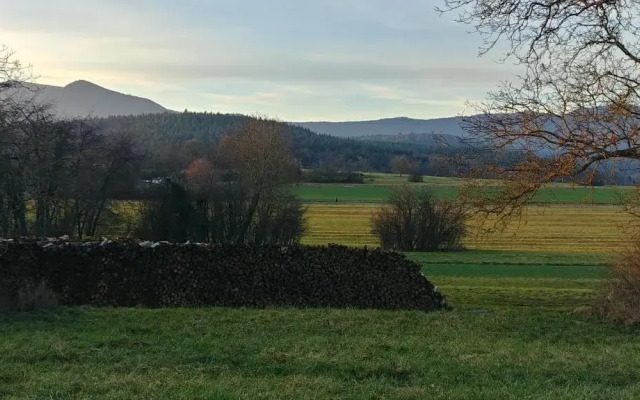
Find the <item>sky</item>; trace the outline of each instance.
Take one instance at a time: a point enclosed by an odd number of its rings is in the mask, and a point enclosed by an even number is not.
[[[151,99],[170,109],[266,115],[288,121],[330,121],[363,120],[402,116],[417,118],[437,118],[469,114],[472,104],[482,100],[486,94],[517,74],[517,67],[500,61],[501,53],[477,57],[482,38],[469,32],[471,28],[454,22],[454,14],[439,15],[434,9],[442,0],[27,0],[0,0],[0,42],[14,50],[17,59],[32,66],[39,83],[63,86],[73,81],[83,79],[110,89]]]

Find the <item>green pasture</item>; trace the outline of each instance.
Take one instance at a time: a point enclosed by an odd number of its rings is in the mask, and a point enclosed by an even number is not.
[[[364,183],[366,184],[300,184],[292,187],[293,193],[299,196],[304,202],[311,203],[382,203],[388,198],[392,187],[397,184],[390,183],[386,185]],[[618,204],[626,197],[630,195],[632,189],[625,187],[574,187],[570,186],[554,185],[540,190],[533,199],[533,204]],[[428,186],[435,197],[456,197],[460,186],[459,182],[449,185],[439,182],[439,184],[419,183],[411,184],[415,186]],[[451,178],[446,178],[449,183],[453,182]]]
[[[189,309],[63,308],[51,311],[0,314],[0,399],[76,398],[277,399],[604,399],[635,399],[640,397],[637,367],[640,361],[640,330],[615,326],[584,316],[580,310],[593,303],[607,275],[604,255],[566,255],[539,253],[471,251],[462,253],[414,254],[410,256],[424,265],[424,271],[447,296],[454,310],[434,312],[316,309],[237,309],[209,308]]]
[[[293,193],[300,197],[304,203],[352,203],[356,204],[369,203],[382,203],[389,197],[391,186],[386,186],[363,184],[351,184],[347,185],[335,184],[305,184],[293,186],[292,189]],[[431,188],[435,196],[444,197],[453,197],[458,193],[458,188],[447,186],[435,186]]]
[[[512,251],[480,250],[472,250],[470,251],[460,251],[425,253],[407,253],[408,257],[426,266],[437,264],[442,265],[456,264],[463,265],[471,263],[485,265],[522,265],[526,266],[533,265],[581,266],[586,265],[604,265],[612,260],[612,255],[604,253],[566,253],[544,252]]]
[[[4,315],[0,327],[0,383],[0,397],[8,399],[426,399],[637,399],[640,395],[640,382],[637,377],[639,333],[635,330],[607,325],[557,311],[521,307],[495,310],[487,313],[465,310],[439,313],[367,311],[359,310],[299,310],[165,309],[161,310],[76,308],[45,313]]]
[[[593,304],[610,273],[605,263],[612,261],[609,255],[595,253],[575,254],[507,251],[493,251],[471,250],[463,252],[425,253],[412,253],[407,256],[423,265],[423,273],[431,279],[447,295],[453,306],[464,308],[492,308],[537,307],[569,310]]]

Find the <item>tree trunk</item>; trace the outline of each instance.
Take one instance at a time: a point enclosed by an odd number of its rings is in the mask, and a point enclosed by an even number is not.
[[[260,196],[260,192],[257,192],[252,198],[249,209],[247,213],[246,217],[241,226],[236,242],[236,244],[240,244],[244,243],[245,238],[254,216],[256,210],[259,203]]]

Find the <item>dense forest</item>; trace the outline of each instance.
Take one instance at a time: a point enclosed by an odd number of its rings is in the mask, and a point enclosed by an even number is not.
[[[156,164],[181,162],[185,166],[192,160],[199,157],[210,157],[216,150],[221,139],[227,135],[232,135],[245,125],[250,117],[237,114],[203,113],[188,112],[168,113],[133,116],[118,116],[95,120],[108,132],[128,132],[141,147],[154,159]],[[284,132],[290,142],[294,155],[302,168],[332,167],[339,170],[370,171],[389,172],[392,159],[397,156],[404,156],[421,161],[426,173],[430,154],[444,152],[436,146],[407,143],[384,142],[339,138],[324,134],[318,134],[302,127],[281,123]],[[155,172],[160,173],[161,165],[154,165]]]
[[[434,150],[441,149],[442,152],[444,149],[469,147],[469,144],[464,142],[461,137],[448,134],[424,133],[398,133],[396,134],[388,134],[370,135],[357,137],[357,139],[364,141],[383,142],[408,143],[424,145],[433,148]]]

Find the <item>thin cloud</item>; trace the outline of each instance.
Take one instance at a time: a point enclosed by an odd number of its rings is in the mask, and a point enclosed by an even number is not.
[[[351,119],[396,113],[425,117],[455,115],[462,111],[466,100],[480,98],[505,78],[516,77],[517,70],[513,66],[496,64],[490,59],[477,59],[475,49],[477,45],[464,28],[438,16],[430,2],[422,0],[391,1],[371,0],[301,2],[286,0],[253,1],[241,0],[211,2],[158,0],[106,0],[89,2],[82,0],[38,0],[24,1],[0,0],[0,33],[3,42],[17,51],[20,59],[33,65],[35,73],[42,77],[41,82],[61,85],[77,79],[94,80],[112,89],[147,97],[174,109],[203,109],[242,112],[246,110],[274,113],[288,119],[299,119],[312,115],[333,119],[345,116]]]

